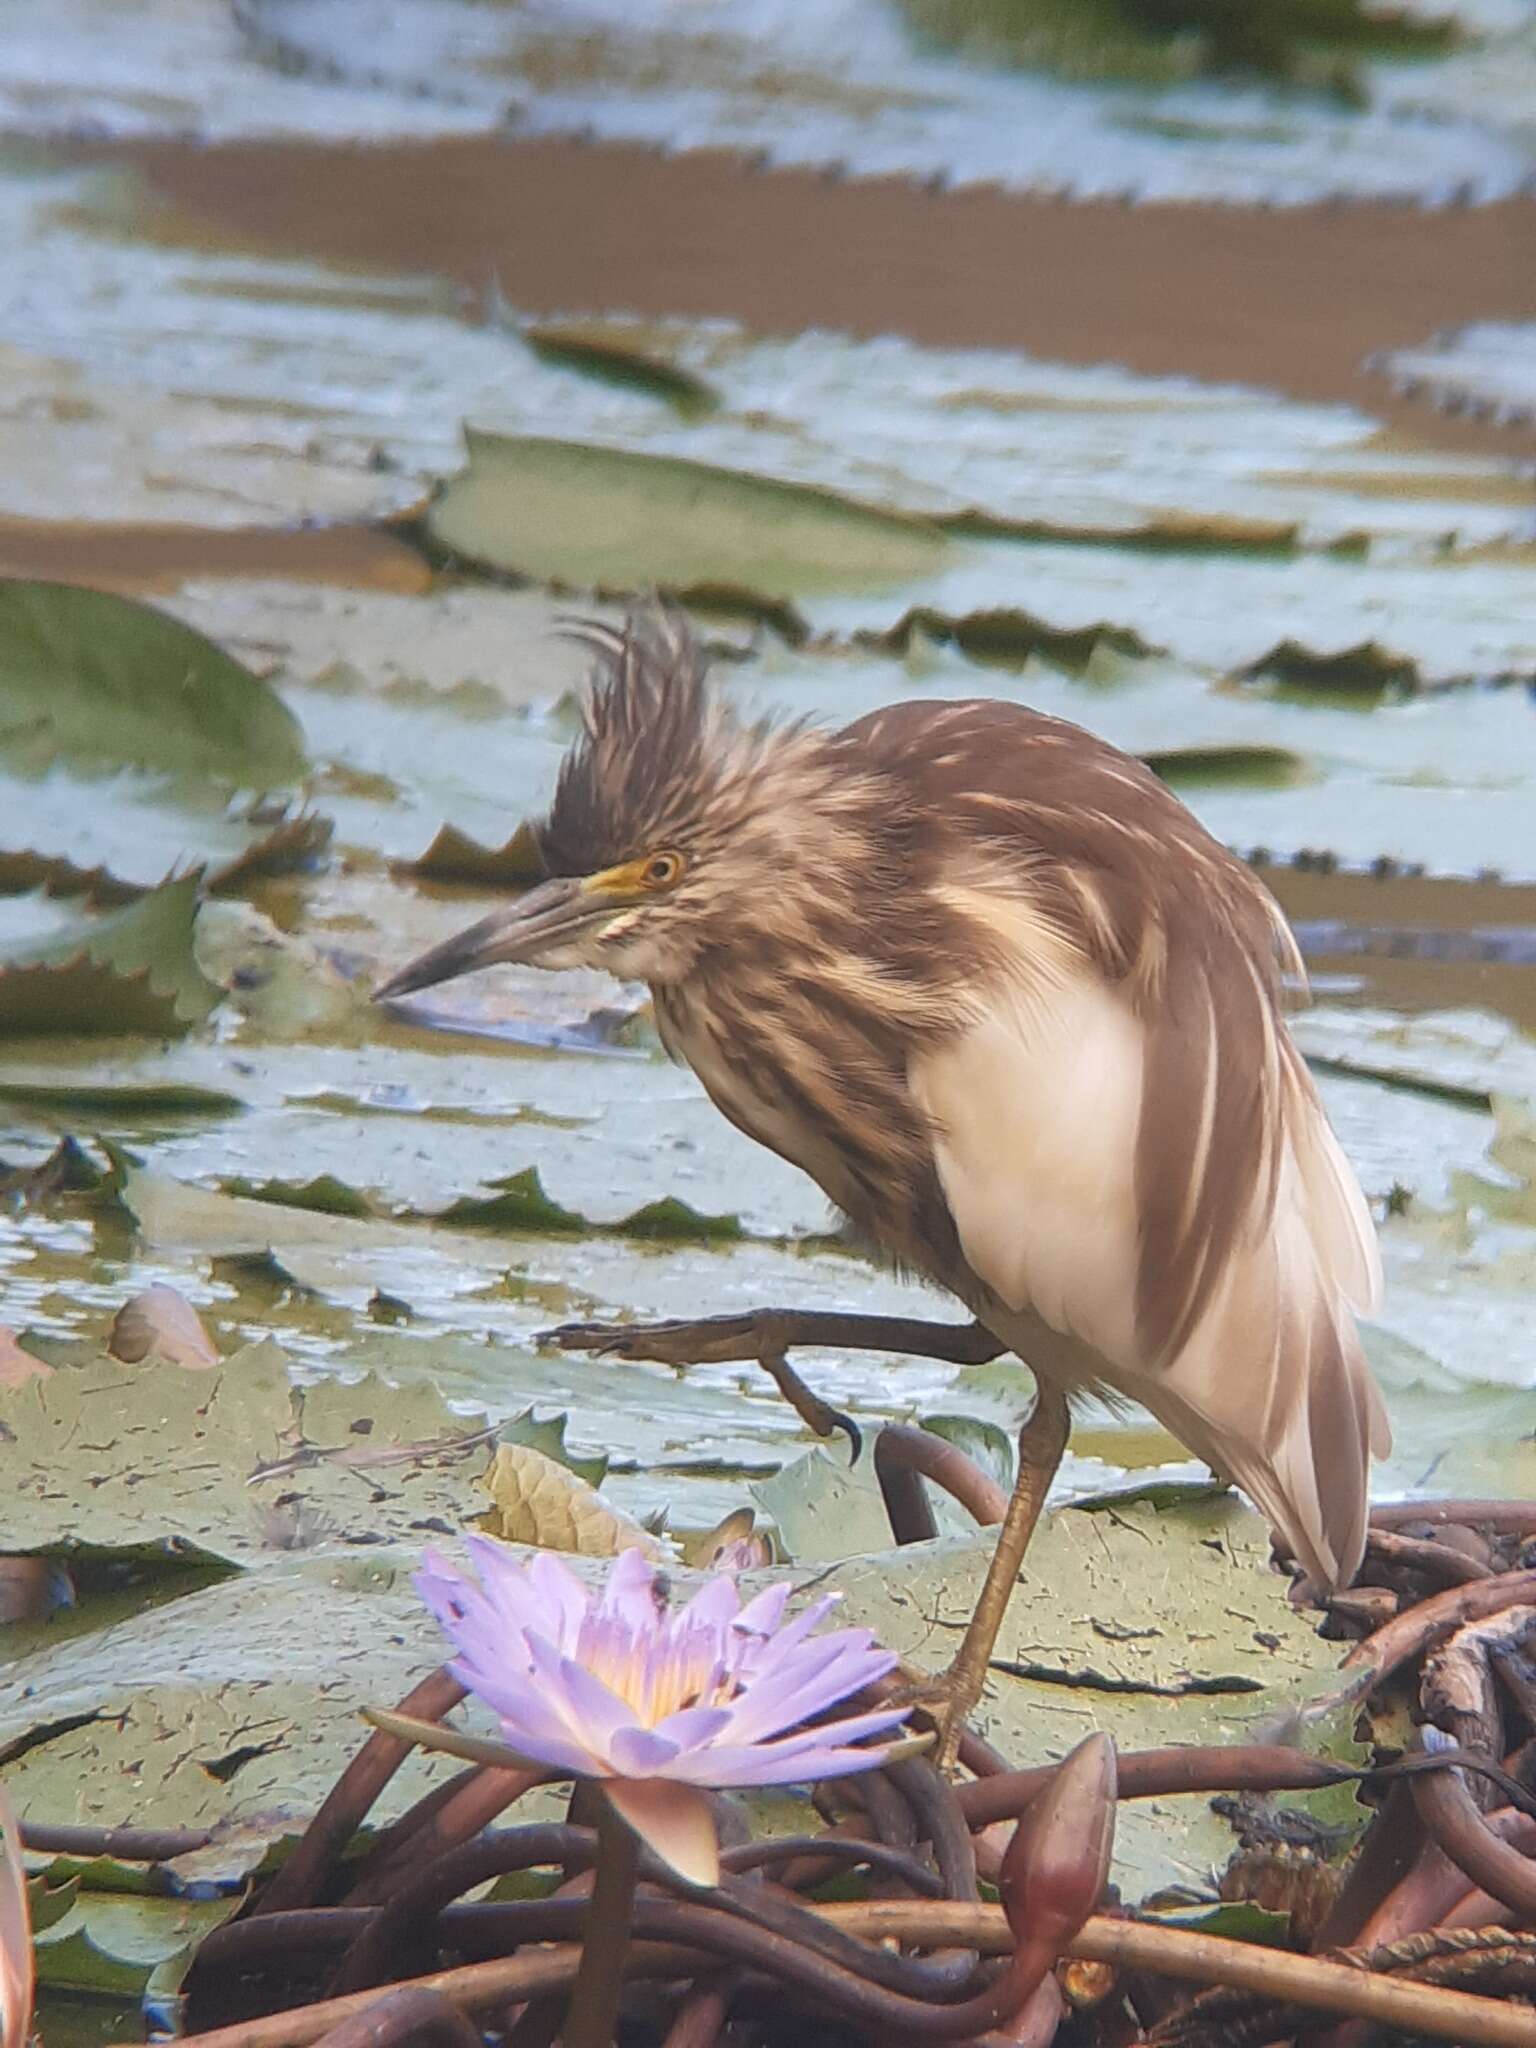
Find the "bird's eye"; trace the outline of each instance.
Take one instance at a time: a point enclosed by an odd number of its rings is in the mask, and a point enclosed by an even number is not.
[[[661,852],[651,857],[646,863],[643,870],[643,880],[648,887],[659,889],[672,886],[679,880],[684,870],[684,862],[681,856],[673,852]]]

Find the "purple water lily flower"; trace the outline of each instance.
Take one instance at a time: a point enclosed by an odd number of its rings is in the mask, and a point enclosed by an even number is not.
[[[905,1717],[903,1708],[865,1711],[807,1729],[802,1724],[889,1673],[898,1661],[861,1628],[814,1633],[836,1602],[827,1596],[785,1623],[789,1586],[774,1586],[743,1605],[733,1578],[718,1575],[675,1612],[666,1608],[653,1566],[637,1548],[622,1553],[601,1590],[593,1591],[548,1552],[521,1566],[507,1547],[482,1535],[467,1538],[478,1581],[430,1552],[415,1584],[457,1651],[449,1669],[499,1716],[505,1742],[522,1756],[570,1775],[598,1779],[618,1812],[667,1862],[696,1884],[718,1882],[718,1847],[706,1789],[809,1781],[866,1770],[885,1761],[885,1748],[855,1746],[892,1729]]]

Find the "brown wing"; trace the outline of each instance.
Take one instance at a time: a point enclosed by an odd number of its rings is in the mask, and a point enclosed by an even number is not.
[[[934,1118],[941,1172],[971,1268],[1012,1307],[1031,1310],[1101,1353],[1110,1381],[1150,1405],[1190,1445],[1234,1472],[1325,1578],[1352,1570],[1362,1532],[1367,1442],[1385,1437],[1348,1308],[1373,1300],[1378,1279],[1371,1220],[1281,1018],[1282,963],[1300,969],[1280,915],[1257,881],[1139,764],[1079,729],[1006,704],[969,702],[894,706],[853,730],[912,787],[915,813],[938,840],[924,863],[976,934],[969,971],[981,982],[978,1024],[964,1043],[917,1064],[916,1083]]]
[[[1255,1208],[1272,1204],[1278,1160],[1273,1140],[1282,1084],[1281,962],[1300,972],[1288,934],[1268,893],[1142,764],[1075,726],[1017,707],[982,699],[951,704],[909,703],[873,714],[850,731],[900,760],[926,814],[941,820],[955,866],[992,861],[1024,891],[1031,905],[1129,1005],[1142,1027],[1144,1082],[1134,1145],[1139,1236],[1135,1320],[1148,1364],[1175,1357],[1208,1305],[1218,1277]]]

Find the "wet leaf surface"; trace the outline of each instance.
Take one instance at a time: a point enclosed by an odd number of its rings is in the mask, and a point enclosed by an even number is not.
[[[0,738],[5,750],[43,763],[65,756],[101,764],[192,773],[248,788],[278,787],[295,781],[306,767],[297,721],[278,695],[220,648],[154,609],[116,596],[64,584],[0,580],[0,684],[4,688],[5,721]]]
[[[428,528],[439,545],[472,561],[537,580],[624,591],[658,585],[680,590],[713,589],[742,592],[766,608],[806,591],[896,584],[939,563],[946,549],[937,529],[817,488],[777,483],[749,473],[669,456],[635,454],[596,446],[472,430],[468,435],[469,468],[450,482],[428,511]]]
[[[189,876],[165,885],[126,907],[97,916],[59,916],[57,907],[32,898],[4,905],[13,934],[0,941],[0,1034],[93,1033],[114,1035],[137,1032],[160,1036],[181,1032],[209,1016],[219,993],[199,969],[193,944],[198,891],[197,877]]]

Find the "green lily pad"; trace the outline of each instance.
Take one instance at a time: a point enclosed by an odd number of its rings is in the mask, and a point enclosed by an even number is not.
[[[82,1892],[67,1919],[38,1938],[35,1949],[38,1984],[47,1990],[101,1996],[173,1995],[203,1938],[237,1911],[243,1901],[237,1893],[213,1899]]]
[[[226,1563],[268,1566],[291,1550],[404,1538],[425,1519],[458,1527],[482,1506],[474,1486],[489,1457],[483,1419],[456,1413],[427,1385],[389,1386],[374,1377],[295,1388],[283,1350],[266,1342],[243,1348],[210,1373],[190,1374],[173,1366],[127,1366],[101,1355],[62,1363],[50,1377],[0,1394],[10,1479],[7,1542],[32,1550],[89,1544],[96,1550],[169,1540]]]
[[[528,1168],[491,1183],[497,1192],[486,1197],[461,1197],[438,1215],[437,1220],[451,1226],[524,1232],[579,1233],[587,1229],[585,1218],[552,1202],[544,1191],[537,1168]]]
[[[1012,1489],[1016,1463],[1014,1438],[996,1422],[985,1417],[967,1414],[941,1414],[923,1415],[920,1424],[922,1428],[954,1445],[1006,1491]]]
[[[276,788],[295,782],[305,771],[305,757],[299,725],[272,688],[200,634],[154,608],[111,594],[66,584],[0,580],[0,686],[7,709],[0,744],[42,761],[56,756],[213,776],[240,788]]]
[[[102,916],[50,919],[43,932],[0,947],[0,1033],[177,1033],[206,1018],[220,997],[218,989],[199,971],[194,952],[194,929],[199,897],[198,877],[189,875],[168,883],[136,902]]]
[[[253,1182],[237,1176],[225,1178],[220,1184],[222,1191],[232,1196],[324,1214],[363,1219],[376,1215],[378,1210],[366,1197],[334,1176],[327,1174],[315,1176],[306,1182],[288,1182],[275,1179]]]
[[[451,824],[443,825],[425,852],[416,861],[400,864],[401,870],[427,880],[459,882],[478,886],[525,888],[541,879],[545,870],[531,826],[524,822],[501,848],[487,848]]]
[[[242,1574],[149,1614],[15,1660],[0,1680],[0,1745],[24,1745],[7,1765],[7,1783],[19,1805],[40,1821],[219,1829],[220,1842],[197,1855],[198,1878],[223,1884],[246,1874],[269,1842],[297,1832],[366,1735],[358,1710],[373,1698],[398,1699],[439,1660],[442,1645],[409,1581],[420,1559],[420,1542],[347,1554],[282,1556],[267,1570]],[[67,1941],[82,1933],[121,1964],[143,1967],[175,1956],[195,1932],[174,1939],[177,1917],[134,1910],[149,1904],[186,1907],[190,1902],[125,1899],[122,1914],[108,1913],[108,1896],[92,1894],[78,1924],[67,1918],[53,1933]],[[442,1766],[412,1757],[389,1787],[378,1814],[385,1821],[446,1773]],[[62,1959],[61,1969],[96,1969],[90,1954],[77,1948]],[[214,1902],[229,1912],[238,1896]]]
[[[700,1242],[731,1242],[744,1235],[740,1219],[734,1215],[706,1215],[676,1197],[666,1196],[651,1202],[632,1212],[612,1227],[615,1234],[631,1238],[667,1243]]]
[[[522,338],[540,360],[573,369],[602,382],[647,393],[664,401],[685,418],[698,418],[717,409],[719,396],[705,380],[658,354],[647,351],[637,335],[617,333],[608,323],[546,322],[522,326]]]
[[[50,1883],[45,1875],[30,1877],[27,1883],[27,1901],[29,1918],[34,1938],[40,1937],[64,1919],[73,1910],[80,1888],[80,1879],[74,1875],[62,1881]]]
[[[1279,789],[1309,779],[1308,763],[1293,751],[1278,746],[1254,745],[1246,746],[1195,746],[1155,750],[1140,757],[1153,772],[1177,789],[1214,784],[1245,784]]]
[[[878,508],[818,487],[787,483],[709,463],[545,438],[465,429],[470,466],[444,488],[428,513],[428,527],[439,544],[465,557],[528,577],[602,589],[734,589],[779,602],[805,590],[863,589],[889,585],[935,569],[947,553],[943,535],[928,522]]]
[[[114,1122],[171,1117],[224,1117],[247,1107],[242,1097],[195,1083],[169,1080],[141,1082],[80,1079],[56,1081],[0,1077],[0,1102],[57,1115],[106,1118]]]

